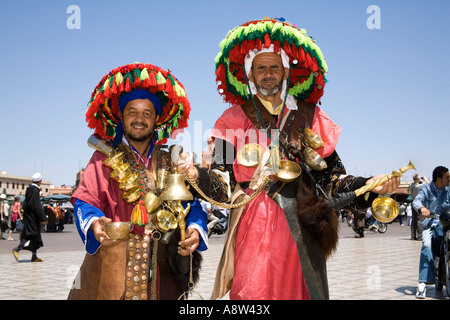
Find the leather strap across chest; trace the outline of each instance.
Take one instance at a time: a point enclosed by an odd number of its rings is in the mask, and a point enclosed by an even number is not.
[[[310,127],[311,129],[315,110],[315,104],[302,101],[297,101],[298,110],[289,110],[285,115],[287,118],[280,131],[280,146],[284,149],[289,142],[296,142],[301,147],[300,138],[305,127]],[[265,129],[269,130],[277,128],[278,119],[270,113],[263,105],[257,97],[254,101],[250,100],[241,105],[241,107],[246,115],[255,127],[260,130]],[[261,121],[258,115],[258,111],[261,118]]]

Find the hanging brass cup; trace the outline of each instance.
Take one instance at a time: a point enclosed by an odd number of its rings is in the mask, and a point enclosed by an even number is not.
[[[159,197],[154,194],[150,192],[149,192],[145,195],[144,200],[144,205],[147,212],[149,214],[153,213],[161,204],[161,201]]]
[[[139,200],[141,196],[141,190],[139,186],[134,189],[129,190],[125,192],[120,197],[128,203],[133,203]]]
[[[308,128],[305,128],[303,134],[304,141],[311,147],[314,149],[322,148],[324,145],[324,143],[320,136],[318,135],[312,130]]]
[[[131,222],[111,222],[105,224],[105,231],[109,238],[113,240],[126,240],[128,237],[133,228],[133,226]]]
[[[248,143],[250,144],[246,144],[240,148],[237,154],[237,159],[238,163],[246,167],[254,167],[258,165],[261,160],[263,156],[263,152],[262,148],[259,144],[255,143]]]
[[[303,151],[303,157],[307,165],[314,170],[319,171],[323,170],[327,168],[327,165],[323,158],[314,150],[310,147],[306,147]]]
[[[139,176],[137,172],[133,173],[128,177],[120,182],[119,184],[119,188],[125,192],[135,188],[139,187]]]
[[[375,219],[379,221],[384,223],[388,223],[394,220],[397,216],[399,212],[399,208],[397,202],[393,199],[389,197],[384,196],[380,196],[373,201],[372,206],[372,213]]]
[[[111,178],[116,181],[120,183],[122,181],[123,181],[132,174],[132,169],[128,163],[124,163],[117,167],[111,172],[110,177]]]
[[[285,183],[294,181],[300,175],[302,171],[300,166],[296,163],[292,161],[287,160],[284,160],[280,161],[280,166],[277,173],[275,175],[277,179]]]
[[[116,153],[113,157],[105,159],[103,162],[103,164],[110,168],[114,169],[123,164],[124,157],[124,153],[122,152]]]

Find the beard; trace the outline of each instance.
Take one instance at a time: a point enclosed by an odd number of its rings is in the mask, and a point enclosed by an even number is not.
[[[149,130],[145,132],[139,134],[135,134],[131,131],[133,130],[128,130],[124,128],[124,134],[129,141],[142,142],[150,139],[153,134],[153,130]],[[148,128],[148,127],[145,123],[141,123],[134,122],[130,124],[130,127],[133,127],[133,125],[140,125],[146,128]]]
[[[281,90],[282,86],[282,82],[279,83],[272,88],[271,89],[267,89],[263,87],[264,82],[269,80],[272,81],[277,80],[274,78],[264,78],[260,83],[256,85],[258,92],[265,96],[272,96],[279,92]]]

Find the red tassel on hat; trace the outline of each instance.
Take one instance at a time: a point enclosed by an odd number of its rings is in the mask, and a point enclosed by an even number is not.
[[[268,33],[266,33],[264,37],[264,48],[269,48],[271,43],[271,41],[270,37]]]
[[[154,72],[150,72],[149,75],[149,79],[148,77],[149,83],[149,85],[152,86],[157,86],[157,82]]]

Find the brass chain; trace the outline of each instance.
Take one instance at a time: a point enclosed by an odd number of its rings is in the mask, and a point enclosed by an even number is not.
[[[228,204],[219,202],[205,195],[205,194],[199,187],[192,177],[188,174],[185,178],[192,187],[206,200],[212,204],[226,209],[232,209],[240,207],[246,205],[259,195],[259,194],[268,184],[271,180],[268,176],[263,176],[263,180],[262,182],[254,192],[251,196],[247,196],[244,200],[238,203],[232,204]]]
[[[157,286],[158,276],[158,267],[157,263],[158,247],[158,243],[161,236],[161,234],[157,231],[155,231],[152,235],[153,242],[152,259],[152,270],[151,291],[151,300],[157,300],[158,298]]]

